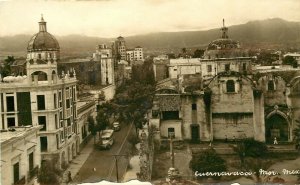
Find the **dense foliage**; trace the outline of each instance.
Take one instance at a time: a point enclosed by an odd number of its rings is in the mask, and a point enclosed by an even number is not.
[[[283,64],[287,65],[291,65],[292,67],[297,68],[298,64],[296,59],[294,57],[290,56],[287,56],[283,58]]]
[[[226,164],[225,160],[220,157],[216,152],[214,149],[207,149],[200,153],[195,155],[193,155],[192,159],[189,164],[189,167],[195,172],[197,171],[198,173],[215,172],[222,172],[226,171]],[[220,178],[217,176],[213,177],[216,178]]]
[[[53,161],[43,161],[39,170],[38,177],[38,182],[42,185],[52,185],[59,184],[60,178],[61,174],[62,176],[62,172],[56,165],[57,163]]]
[[[0,73],[2,78],[7,76],[11,75],[11,69],[10,67],[15,60],[13,56],[9,56],[4,60],[4,64],[2,66],[0,63]]]

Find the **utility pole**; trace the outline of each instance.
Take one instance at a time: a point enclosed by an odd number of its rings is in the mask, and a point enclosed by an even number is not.
[[[127,155],[126,155],[122,154],[124,155],[120,154],[112,154],[111,157],[112,155],[115,159],[116,174],[117,182],[119,182],[119,178],[118,167],[118,157],[123,156],[129,156]]]
[[[119,182],[118,177],[118,160],[116,155],[113,157],[115,158],[116,172],[117,184]]]
[[[172,167],[173,169],[175,165],[173,164],[175,163],[174,156],[173,142],[173,138],[174,136],[172,133],[170,136],[170,151],[171,159],[172,165],[171,163]]]

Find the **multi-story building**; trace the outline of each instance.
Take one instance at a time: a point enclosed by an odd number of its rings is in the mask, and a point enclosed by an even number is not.
[[[128,49],[126,52],[126,59],[130,64],[134,64],[139,62],[143,62],[144,61],[143,48],[139,46],[138,46],[133,49]]]
[[[93,53],[93,58],[92,60],[100,65],[100,69],[101,81],[101,85],[106,85],[113,84],[114,82],[114,68],[112,56],[112,50],[105,45],[106,44],[102,44],[97,46],[96,51],[97,52]]]
[[[26,72],[27,76],[5,77],[10,79],[8,83],[1,83],[0,88],[0,129],[6,129],[10,127],[31,125],[35,126],[40,125],[44,127],[40,130],[39,139],[40,139],[41,159],[46,160],[56,158],[58,163],[63,167],[75,157],[79,149],[79,139],[77,129],[77,108],[76,104],[77,100],[77,92],[76,85],[77,83],[75,71],[67,72],[63,72],[59,75],[57,71],[57,65],[60,61],[60,48],[58,43],[54,36],[47,32],[46,23],[43,18],[39,23],[39,32],[33,36],[29,42],[27,49],[28,52],[26,62]]]
[[[94,118],[96,117],[96,104],[93,98],[89,100],[87,100],[78,102],[78,115],[77,120],[79,137],[79,141],[81,145],[81,147],[85,145],[88,140],[89,132],[88,117],[91,116]]]
[[[34,177],[37,175],[38,169],[41,164],[40,147],[40,143],[38,134],[39,130],[42,126],[24,126],[20,127],[16,127],[8,129],[2,129],[0,135],[1,156],[0,169],[1,179],[0,183],[3,185],[18,184],[25,184],[33,182]]]
[[[120,36],[117,38],[118,39],[114,41],[112,45],[113,53],[112,53],[115,58],[115,59],[117,62],[121,60],[126,60],[126,43],[124,38]]]

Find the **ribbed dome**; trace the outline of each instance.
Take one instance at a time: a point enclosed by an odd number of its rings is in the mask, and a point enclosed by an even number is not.
[[[45,31],[40,31],[40,32],[34,35],[31,39],[28,44],[27,50],[30,52],[31,51],[48,51],[59,50],[59,45],[57,41],[54,36],[53,36],[49,33]]]
[[[237,41],[230,39],[218,39],[216,40],[215,40],[208,45],[207,50],[214,50],[231,49],[239,49],[240,47],[240,43]]]

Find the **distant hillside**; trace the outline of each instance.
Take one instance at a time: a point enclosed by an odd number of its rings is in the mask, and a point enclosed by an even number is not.
[[[300,47],[300,22],[291,22],[276,18],[274,19],[270,19],[259,21],[252,21],[245,24],[237,25],[229,27],[229,37],[240,41],[243,46],[250,47],[276,46],[285,47]],[[169,32],[152,33],[148,34],[125,37],[128,48],[140,45],[147,50],[173,49],[186,47],[189,48],[204,47],[212,41],[220,37],[220,28],[203,31]],[[90,37],[79,35],[71,35],[67,36],[56,36],[61,47],[62,55],[69,56],[88,56],[94,51],[97,44],[105,43],[109,44],[115,38],[108,38]],[[0,37],[0,56],[11,53],[23,53],[25,56],[27,44],[31,37],[31,35],[15,35],[17,36],[5,37]]]

